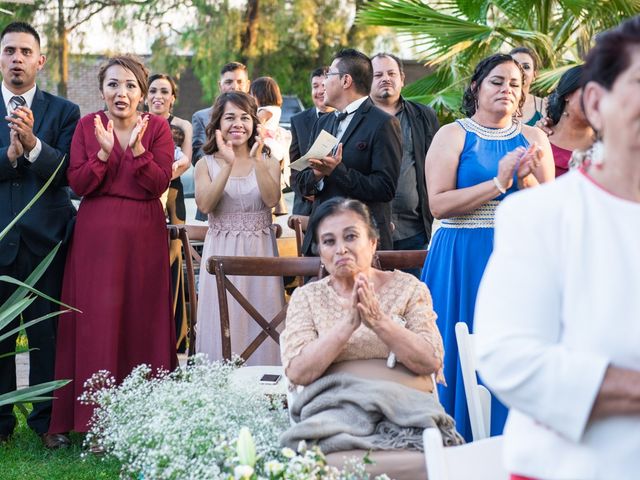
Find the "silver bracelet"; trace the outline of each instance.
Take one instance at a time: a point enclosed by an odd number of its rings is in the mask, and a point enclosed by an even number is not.
[[[498,178],[494,176],[493,178],[493,182],[495,186],[501,194],[506,194],[507,191],[500,182]]]

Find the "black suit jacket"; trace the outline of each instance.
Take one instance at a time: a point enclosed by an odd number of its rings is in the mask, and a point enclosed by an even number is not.
[[[329,176],[324,178],[324,186],[321,191],[317,191],[315,177],[310,167],[296,175],[294,189],[304,195],[315,195],[314,207],[326,200],[338,196],[360,200],[368,206],[377,225],[380,234],[379,249],[393,249],[390,226],[391,218],[391,204],[396,190],[402,155],[401,138],[399,120],[376,107],[368,97],[356,111],[340,141],[343,145],[342,161]],[[329,130],[331,124],[334,120],[332,115],[325,115],[315,124],[309,145],[310,146],[322,129]],[[303,246],[303,252],[309,253],[312,238],[308,229]]]
[[[318,119],[316,106],[294,115],[291,119],[291,127],[292,139],[289,151],[290,163],[298,160],[310,145],[310,137],[315,124]],[[310,215],[312,208],[312,203],[304,198],[297,192],[295,192],[293,208],[293,214],[298,215]],[[295,170],[291,170],[291,176],[290,185],[295,184],[295,178],[298,172]]]
[[[33,132],[41,141],[42,149],[35,162],[31,163],[23,156],[18,159],[17,167],[13,168],[6,153],[10,144],[9,129],[4,118],[7,114],[4,101],[0,102],[0,174],[0,230],[7,226],[37,193],[53,173],[64,155],[65,161],[51,185],[38,200],[0,242],[0,265],[7,266],[15,260],[21,239],[34,255],[45,256],[55,244],[65,239],[69,222],[75,214],[75,210],[70,201],[66,178],[66,171],[71,141],[80,113],[78,106],[67,100],[37,89],[31,107],[34,118]]]
[[[434,110],[428,106],[402,99],[401,100],[411,128],[417,182],[417,189],[419,197],[422,218],[428,243],[431,237],[433,217],[429,207],[427,186],[425,176],[425,162],[426,154],[430,146],[432,139],[439,127],[439,123]]]

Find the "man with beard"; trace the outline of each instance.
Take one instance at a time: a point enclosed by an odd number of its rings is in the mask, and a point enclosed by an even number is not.
[[[4,229],[26,206],[54,173],[64,158],[64,163],[45,192],[0,242],[0,275],[8,275],[24,281],[56,245],[69,237],[71,220],[75,214],[66,185],[66,172],[71,141],[80,115],[78,106],[64,99],[40,90],[36,85],[37,74],[44,66],[46,59],[41,53],[39,35],[30,25],[22,22],[13,22],[0,33],[0,69],[2,73],[2,101],[0,105],[0,115],[6,120],[0,123],[0,230]],[[47,318],[26,329],[30,352],[29,384],[33,385],[53,381],[57,322],[55,318]],[[64,435],[47,433],[51,416],[51,400],[35,403],[26,423],[40,436],[46,448],[60,448],[68,445],[70,440]],[[0,395],[16,389],[16,372],[15,357],[9,354],[14,351],[18,333],[0,342]],[[63,248],[34,287],[55,299],[59,298],[65,258]],[[40,296],[22,314],[24,323],[47,315],[59,309],[58,305]],[[8,441],[14,430],[16,423],[12,405],[0,406],[0,445]],[[4,303],[15,290],[15,285],[0,281],[0,306]],[[20,321],[17,317],[4,329],[4,333],[17,327]]]
[[[401,127],[403,150],[402,160],[397,189],[392,205],[392,221],[395,227],[393,234],[393,250],[426,250],[430,240],[433,217],[429,208],[425,172],[425,156],[433,137],[439,126],[435,112],[430,107],[406,100],[400,94],[405,78],[402,61],[395,56],[387,53],[378,53],[372,59],[374,73],[370,96],[377,107],[398,118]],[[409,272],[419,277],[420,269],[413,269]]]

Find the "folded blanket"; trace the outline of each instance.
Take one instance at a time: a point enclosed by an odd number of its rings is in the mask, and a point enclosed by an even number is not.
[[[282,445],[295,449],[301,440],[316,444],[326,453],[355,449],[374,450],[423,450],[422,433],[425,428],[440,428],[445,446],[462,444],[463,440],[455,429],[455,422],[437,401],[434,394],[422,392],[394,382],[366,379],[344,373],[336,373],[322,377],[303,389],[290,407],[291,418],[297,423],[280,436]]]

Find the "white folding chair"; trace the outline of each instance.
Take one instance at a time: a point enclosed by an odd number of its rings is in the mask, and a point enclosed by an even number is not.
[[[503,436],[498,436],[481,440],[458,446],[444,447],[440,431],[436,428],[427,428],[423,433],[426,467],[429,480],[509,480],[509,474],[504,469],[502,459],[502,448]]]
[[[489,437],[490,432],[491,410],[491,394],[487,388],[478,384],[476,372],[476,358],[474,342],[474,335],[470,334],[467,325],[462,322],[458,322],[455,326],[457,344],[463,379],[465,393],[472,432],[473,439],[476,441]]]

